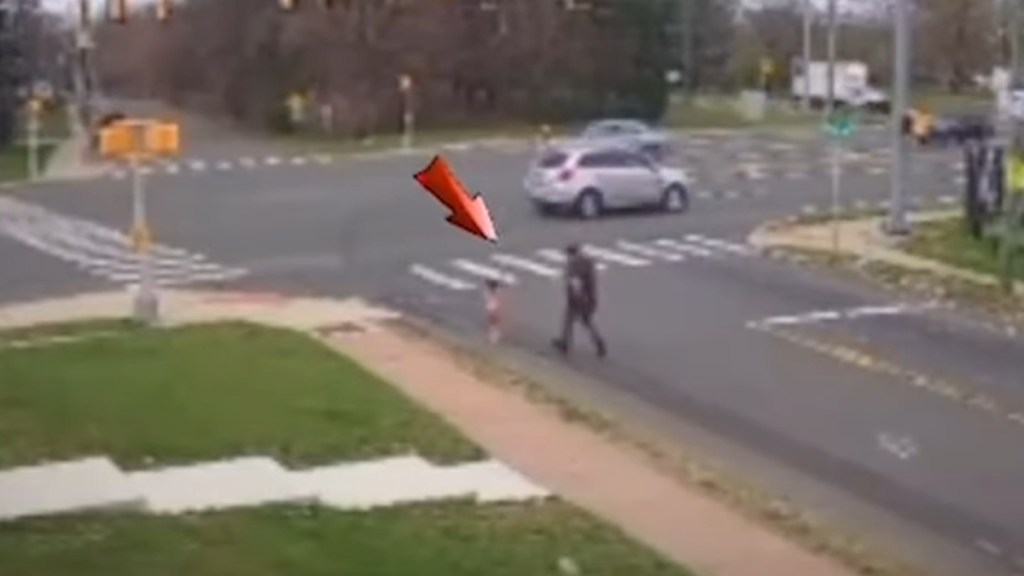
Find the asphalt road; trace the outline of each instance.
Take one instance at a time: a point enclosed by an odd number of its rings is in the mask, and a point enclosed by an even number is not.
[[[164,285],[208,284],[335,296],[359,293],[434,319],[469,336],[482,334],[481,279],[494,274],[509,282],[509,345],[544,356],[559,319],[558,252],[569,240],[590,244],[603,268],[601,321],[612,351],[604,362],[592,358],[582,333],[570,365],[659,410],[670,420],[692,424],[738,448],[718,455],[753,478],[850,526],[930,561],[937,573],[1024,574],[1024,451],[1018,447],[1024,427],[1013,415],[1024,408],[1024,342],[983,328],[966,315],[769,260],[744,244],[747,231],[764,220],[827,207],[830,198],[828,145],[820,138],[716,133],[687,137],[678,159],[696,177],[692,210],[685,215],[635,214],[584,223],[536,216],[519,186],[532,149],[509,142],[442,150],[470,188],[484,194],[502,240],[497,247],[469,237],[444,222],[445,211],[411,179],[436,150],[371,154],[345,159],[319,155],[297,156],[276,146],[189,118],[185,129],[204,136],[182,161],[152,166],[147,181],[160,282]],[[89,182],[43,184],[9,191],[0,201],[0,301],[136,282],[140,269],[124,233],[130,216],[128,180],[116,170]],[[843,174],[843,200],[849,206],[878,206],[888,194],[884,133],[867,131],[849,144]],[[956,152],[916,153],[912,166],[912,192],[920,205],[953,204],[959,189]],[[970,404],[949,390],[985,395],[988,402]]]

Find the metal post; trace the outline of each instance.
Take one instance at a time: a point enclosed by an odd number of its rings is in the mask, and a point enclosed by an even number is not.
[[[910,56],[907,0],[895,0],[894,5],[894,50],[893,83],[893,104],[890,123],[892,155],[891,192],[889,215],[885,228],[888,234],[900,236],[906,235],[909,231],[905,207],[905,193],[907,170],[907,139],[902,132],[902,123],[907,114],[909,83],[909,66]]]
[[[29,115],[27,127],[27,170],[30,182],[38,179],[39,175],[39,160],[38,156],[39,142],[39,114],[36,108],[37,104],[34,99],[30,104]]]
[[[402,117],[402,148],[407,149],[412,147],[414,132],[414,114],[411,101],[412,81],[408,75],[402,75],[400,78],[400,88],[402,96],[402,104],[403,108]]]
[[[831,207],[833,224],[831,234],[831,245],[833,256],[838,256],[840,245],[840,214],[841,192],[841,176],[842,148],[839,142],[839,138],[833,138],[831,146]]]
[[[809,71],[809,65],[811,60],[814,6],[811,0],[804,0],[803,28],[802,39],[803,43],[802,50],[803,89],[802,102],[802,107],[804,111],[809,111],[811,106],[810,89],[811,91],[811,81]]]
[[[837,44],[837,0],[828,0],[827,29],[827,49],[828,69],[827,73],[828,79],[826,112],[829,116],[833,113],[835,105],[835,76]]]
[[[147,214],[145,185],[138,154],[133,154],[131,160],[132,175],[133,231],[136,247],[136,252],[141,269],[139,285],[135,295],[133,310],[133,314],[136,320],[149,325],[156,324],[159,319],[159,303],[154,284],[153,258],[150,243],[150,233]]]

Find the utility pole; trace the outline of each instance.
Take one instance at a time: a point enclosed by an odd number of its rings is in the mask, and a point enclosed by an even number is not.
[[[899,236],[906,235],[909,231],[905,207],[905,192],[907,176],[907,138],[903,133],[903,120],[907,114],[910,68],[910,53],[908,8],[907,4],[909,0],[895,0],[894,5],[893,106],[890,121],[892,159],[891,184],[891,194],[888,220],[885,227],[887,234]]]
[[[694,2],[684,0],[681,4],[681,25],[682,36],[681,40],[683,73],[682,76],[685,86],[685,92],[687,97],[692,98],[694,94],[694,82],[695,76],[693,68],[694,64],[694,32],[695,28],[694,23]]]
[[[804,0],[802,43],[802,64],[803,84],[802,107],[804,111],[809,111],[811,100],[810,96],[811,84],[809,71],[809,67],[811,60],[814,6],[812,0]]]
[[[837,0],[828,0],[827,19],[827,57],[828,61],[827,78],[827,94],[826,115],[831,116],[834,110],[835,104],[835,75],[837,43]]]
[[[88,128],[91,124],[92,79],[91,52],[93,48],[92,25],[92,9],[90,0],[78,0],[78,14],[76,32],[76,67],[77,71],[75,77],[76,99],[78,108],[79,122]]]

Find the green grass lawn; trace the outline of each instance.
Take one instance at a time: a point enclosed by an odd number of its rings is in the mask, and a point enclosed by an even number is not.
[[[158,330],[138,328],[116,336],[43,347],[0,350],[0,467],[105,453],[126,467],[175,462],[187,462],[252,454],[269,455],[295,465],[361,459],[413,451],[440,461],[475,459],[481,452],[435,416],[420,409],[386,383],[307,336],[294,332],[237,323]]]
[[[341,512],[311,507],[275,507],[184,516],[100,515],[28,521],[0,526],[0,561],[3,573],[13,576],[109,576],[228,576],[326,576],[330,575],[391,576],[523,576],[558,575],[557,563],[560,557],[572,558],[585,576],[686,576],[690,574],[627,538],[617,530],[568,505],[553,501],[534,505],[475,505],[463,502],[409,506],[364,512]]]
[[[966,226],[961,218],[952,218],[943,220],[918,224],[914,236],[907,246],[907,250],[920,256],[944,262],[951,265],[986,274],[997,276],[1000,270],[999,255],[994,245],[987,241],[975,239],[968,234]],[[1024,266],[1017,265],[1016,270],[1016,278],[1024,281]]]
[[[0,182],[25,180],[28,176],[28,148],[22,145],[16,144],[0,150]],[[51,143],[41,143],[38,148],[40,172],[44,171],[49,158],[55,149],[55,145]]]

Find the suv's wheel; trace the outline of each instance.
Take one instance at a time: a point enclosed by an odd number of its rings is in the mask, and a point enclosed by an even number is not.
[[[601,194],[597,190],[587,189],[581,193],[577,201],[577,212],[582,219],[594,219],[599,217],[603,211],[603,202]]]
[[[668,212],[684,212],[688,210],[689,202],[687,191],[683,186],[677,185],[672,185],[665,190],[662,197],[662,209]]]

